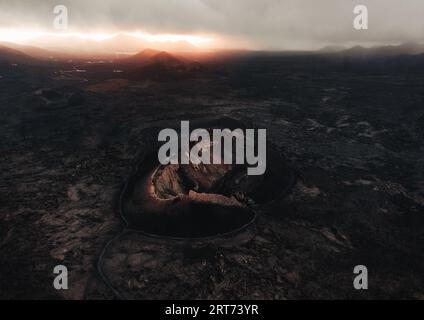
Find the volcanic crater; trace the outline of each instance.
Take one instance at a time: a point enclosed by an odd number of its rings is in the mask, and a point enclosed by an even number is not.
[[[227,235],[240,231],[253,223],[261,207],[277,199],[281,199],[282,195],[288,191],[296,178],[293,171],[286,163],[280,153],[271,143],[267,142],[267,170],[263,176],[248,176],[246,165],[213,164],[161,165],[158,161],[157,156],[158,144],[151,140],[149,152],[145,153],[139,163],[137,172],[130,177],[120,197],[120,206],[121,214],[131,228],[145,233],[149,235],[176,238],[193,239]],[[215,128],[227,129],[244,128],[243,124],[237,121],[227,119],[222,121],[213,121],[202,125],[210,129]]]

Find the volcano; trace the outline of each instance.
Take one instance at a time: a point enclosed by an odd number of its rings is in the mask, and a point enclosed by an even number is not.
[[[295,178],[294,173],[281,156],[270,143],[269,150],[268,170],[263,176],[248,176],[245,165],[212,164],[162,165],[158,163],[157,154],[158,146],[154,146],[144,157],[140,162],[138,172],[132,176],[123,191],[120,204],[121,214],[132,229],[136,229],[151,235],[167,237],[189,238],[201,238],[227,234],[239,231],[247,227],[255,220],[257,207],[266,205],[286,193],[293,184]],[[151,146],[155,145],[153,140]]]

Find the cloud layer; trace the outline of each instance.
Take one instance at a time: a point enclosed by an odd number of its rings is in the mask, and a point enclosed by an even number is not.
[[[424,0],[321,0],[317,1],[309,0],[166,0],[67,0],[60,1],[48,0],[0,0],[0,28],[51,28],[53,19],[53,6],[60,4],[68,6],[70,29],[80,31],[128,31],[141,30],[152,33],[208,33],[236,39],[251,44],[253,48],[266,49],[312,48],[330,44],[375,43],[395,43],[407,41],[423,41],[424,20],[422,16],[424,12]],[[369,30],[357,31],[353,29],[353,7],[358,4],[366,4],[369,9]]]

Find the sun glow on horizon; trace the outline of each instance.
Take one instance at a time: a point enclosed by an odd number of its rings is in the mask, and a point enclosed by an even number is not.
[[[19,30],[9,29],[0,29],[0,41],[5,42],[26,42],[26,41],[34,39],[43,35],[43,32],[35,31],[23,30],[17,29]]]
[[[128,35],[148,41],[153,42],[176,42],[185,41],[190,43],[194,45],[201,45],[212,42],[214,39],[210,37],[194,35],[167,34],[151,34],[144,32],[135,32],[133,33],[125,33]]]
[[[58,32],[40,31],[20,29],[0,29],[0,42],[11,42],[23,44],[27,44],[42,39],[47,39],[53,42],[55,38],[76,38],[82,40],[101,42],[107,40],[112,39],[121,35],[132,37],[136,40],[138,39],[154,43],[166,43],[187,42],[197,47],[202,47],[211,45],[215,40],[213,37],[200,35],[174,34],[153,34],[146,32],[139,31],[133,32],[84,32]]]

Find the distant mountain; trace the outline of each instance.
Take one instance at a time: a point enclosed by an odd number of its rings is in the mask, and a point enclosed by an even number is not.
[[[0,63],[21,64],[32,64],[38,61],[34,58],[22,52],[8,47],[2,46],[0,44]]]
[[[141,51],[134,55],[128,58],[124,59],[125,62],[129,62],[133,63],[144,64],[150,59],[154,56],[160,53],[161,51],[156,50],[152,49],[146,49],[142,51]]]
[[[369,70],[372,68],[380,70],[390,69],[400,71],[414,72],[420,70],[424,67],[424,45],[416,43],[411,42],[398,45],[390,45],[369,47],[355,46],[348,49],[337,52],[331,52],[327,53],[317,52],[311,55],[309,63],[314,63],[323,59],[331,65],[344,69],[349,68],[355,68],[358,70]]]
[[[371,48],[375,54],[390,56],[405,55],[412,55],[424,53],[424,45],[416,43],[410,42],[409,43],[405,43],[397,46],[392,45],[390,46],[384,46],[375,48]]]
[[[392,45],[382,46],[367,48],[360,46],[355,46],[349,49],[337,53],[340,53],[347,56],[354,57],[370,58],[371,57],[391,57],[403,55],[414,55],[424,53],[424,45],[410,42],[399,45]]]
[[[124,68],[128,68],[132,70],[129,74],[129,78],[134,80],[147,79],[165,81],[176,80],[196,76],[205,69],[203,65],[200,62],[191,60],[186,57],[177,56],[165,51],[159,51],[151,49],[146,49],[129,58],[121,60]]]
[[[176,68],[183,67],[186,63],[181,57],[181,59],[165,51],[159,51],[151,49],[146,49],[124,60],[124,62],[132,63],[144,66],[153,65],[160,65],[167,68]]]
[[[56,58],[62,58],[65,56],[62,54],[54,51],[48,50],[33,46],[22,45],[9,42],[1,42],[0,45],[5,47],[19,51],[34,58],[45,60],[48,59],[50,60]]]
[[[185,64],[183,61],[170,54],[167,52],[162,51],[162,52],[156,54],[150,57],[148,61],[149,64],[160,64],[168,67],[172,67],[174,68],[182,66]]]

